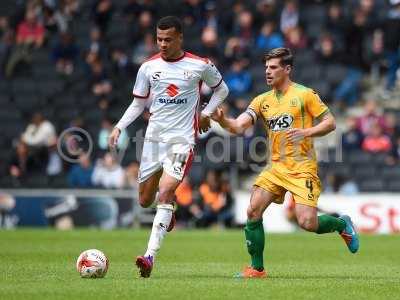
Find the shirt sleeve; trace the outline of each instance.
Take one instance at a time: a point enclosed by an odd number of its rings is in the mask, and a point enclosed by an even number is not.
[[[263,97],[257,96],[251,102],[246,111],[246,113],[250,115],[253,119],[253,125],[260,116],[261,112],[261,107],[260,109],[262,98]]]
[[[138,71],[135,83],[133,90],[133,96],[137,98],[145,99],[149,97],[150,91],[150,83],[148,78],[146,74],[144,65],[142,64]]]
[[[211,88],[215,88],[219,86],[221,84],[222,80],[222,76],[214,64],[209,60],[208,60],[207,64],[203,72],[202,76],[202,80]]]
[[[329,111],[329,109],[323,102],[315,91],[310,89],[306,94],[305,99],[305,105],[306,109],[310,114],[313,118],[317,118],[321,116],[325,113]]]

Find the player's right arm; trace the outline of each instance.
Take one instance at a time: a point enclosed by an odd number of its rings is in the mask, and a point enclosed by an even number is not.
[[[109,137],[109,145],[110,147],[114,147],[117,145],[119,136],[120,136],[122,130],[123,130],[127,127],[135,120],[141,115],[144,110],[145,106],[145,101],[142,99],[138,99],[135,97],[133,101],[127,109],[122,117],[112,131]]]
[[[247,129],[253,125],[254,124],[254,120],[252,116],[247,111],[238,116],[236,119],[226,117],[223,112],[219,107],[216,112],[212,115],[212,119],[220,124],[223,128],[236,135],[242,135],[245,131]]]
[[[246,111],[240,115],[235,119],[225,117],[222,110],[218,109],[212,116],[213,120],[217,122],[224,128],[232,133],[237,135],[241,135],[249,128],[254,125],[260,115],[261,111],[261,104],[264,99],[262,95],[261,95],[254,98],[251,102]]]
[[[150,92],[150,82],[147,76],[146,72],[146,68],[145,64],[142,64],[138,71],[133,92],[134,99],[122,117],[112,131],[109,137],[109,146],[112,148],[116,146],[118,141],[119,136],[123,130],[127,127],[141,115],[145,107],[146,101],[149,96]]]

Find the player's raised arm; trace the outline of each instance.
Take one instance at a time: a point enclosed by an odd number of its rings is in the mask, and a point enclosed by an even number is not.
[[[245,130],[252,126],[254,123],[254,119],[252,115],[247,111],[238,116],[236,119],[226,117],[223,112],[222,109],[218,108],[216,112],[211,115],[212,119],[217,122],[225,129],[234,134],[239,135],[243,134]]]

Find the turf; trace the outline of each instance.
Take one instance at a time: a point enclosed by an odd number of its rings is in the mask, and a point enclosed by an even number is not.
[[[398,236],[361,236],[361,252],[355,255],[350,254],[342,241],[336,234],[320,235],[301,233],[286,235],[267,235],[266,264],[269,275],[268,279],[245,280],[233,278],[233,274],[241,269],[248,261],[242,231],[174,231],[167,238],[159,255],[151,279],[140,279],[133,265],[134,255],[142,254],[147,241],[148,231],[126,230],[108,231],[86,230],[77,230],[65,232],[49,230],[18,230],[14,231],[0,231],[0,299],[169,299],[353,299],[398,299],[400,292],[400,277],[399,258],[400,240]],[[81,279],[75,269],[75,261],[81,251],[90,248],[97,248],[105,252],[110,260],[110,270],[104,279]]]

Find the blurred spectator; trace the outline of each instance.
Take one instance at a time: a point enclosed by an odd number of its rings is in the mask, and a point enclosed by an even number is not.
[[[28,8],[25,15],[25,19],[18,25],[17,29],[16,42],[16,46],[13,50],[11,54],[7,63],[6,68],[5,75],[9,78],[13,75],[15,67],[21,62],[30,63],[31,57],[31,52],[33,48],[40,48],[43,44],[45,36],[45,30],[42,24],[38,21],[35,8]]]
[[[397,139],[397,137],[400,137],[400,126],[398,123],[398,121],[395,113],[393,112],[388,112],[384,114],[384,132],[393,139]]]
[[[79,156],[79,164],[76,164],[72,166],[68,174],[68,182],[70,187],[79,188],[87,188],[92,186],[93,167],[91,163],[90,158],[88,154],[84,153]]]
[[[356,183],[352,180],[344,176],[337,174],[328,174],[326,182],[324,186],[324,192],[332,193],[336,193],[344,195],[354,195],[359,193],[359,189]]]
[[[19,141],[9,163],[9,173],[13,179],[20,180],[30,173],[42,170],[43,168],[42,164],[37,160],[29,154],[28,148],[26,144],[20,141]]]
[[[388,11],[385,22],[384,27],[385,36],[384,37],[385,41],[385,45],[386,57],[388,61],[388,69],[386,77],[386,89],[392,90],[395,86],[396,81],[398,72],[400,65],[400,53],[399,49],[400,45],[400,2],[396,1],[392,1],[392,8]]]
[[[281,13],[280,22],[280,28],[282,32],[286,35],[288,31],[298,26],[299,20],[299,12],[297,2],[293,0],[289,0],[285,1],[284,7]]]
[[[132,60],[134,64],[139,66],[140,65],[147,59],[153,55],[158,51],[156,45],[154,36],[152,32],[148,32],[144,34],[143,40],[140,40],[135,43],[136,45],[133,51]]]
[[[108,138],[113,128],[113,123],[114,123],[111,119],[106,117],[102,121],[101,125],[101,129],[98,136],[98,145],[101,150],[107,150],[108,148]],[[123,130],[120,135],[119,139],[118,140],[118,149],[126,149],[128,145],[129,141],[129,138],[127,134],[126,130]]]
[[[56,64],[56,69],[59,73],[63,74],[68,75],[72,74],[74,69],[74,62],[77,57],[79,50],[77,45],[74,41],[72,35],[69,33],[61,33],[59,41],[53,49],[52,55],[54,60]]]
[[[358,100],[360,95],[360,85],[363,73],[361,73],[369,68],[365,60],[365,51],[364,47],[366,40],[368,37],[369,29],[367,21],[367,16],[360,10],[355,10],[350,23],[346,29],[345,45],[346,53],[344,56],[344,62],[348,67],[346,76],[342,81],[342,82],[337,88],[334,93],[334,100],[341,105],[346,105],[350,106],[355,104]]]
[[[13,47],[14,42],[14,38],[13,31],[9,29],[3,33],[0,40],[0,63],[1,75],[5,75],[5,70],[7,62],[11,54]]]
[[[192,222],[196,215],[199,219],[200,217],[201,211],[198,205],[194,204],[193,197],[194,192],[189,180],[189,179],[186,175],[179,185],[175,192],[176,200],[177,205],[176,216],[178,223],[182,226],[187,226]]]
[[[346,28],[346,19],[343,13],[343,9],[339,2],[332,2],[328,8],[327,17],[325,23],[325,29],[329,31],[332,35],[336,45],[341,51],[344,46],[344,35]]]
[[[136,21],[130,29],[131,42],[135,45],[144,39],[144,35],[149,32],[154,32],[154,24],[153,15],[151,11],[145,10],[140,13],[136,24]]]
[[[99,28],[103,34],[107,32],[108,25],[111,19],[113,11],[113,4],[111,0],[97,0],[94,5],[93,8],[93,17],[94,21]]]
[[[363,136],[361,132],[357,126],[357,118],[352,116],[351,116],[346,119],[347,130],[346,128],[346,130],[342,136],[342,142],[343,150],[348,151],[356,150],[360,150],[363,139]]]
[[[257,1],[257,3],[256,10],[254,14],[254,23],[255,27],[257,30],[261,28],[265,23],[269,23],[270,22],[274,24],[279,24],[279,15],[277,11],[277,7],[276,2],[275,0],[259,0],[261,1]]]
[[[58,152],[57,141],[56,137],[55,139],[49,142],[48,151],[48,160],[46,168],[46,174],[50,176],[54,176],[60,174],[63,170],[63,163],[60,156]]]
[[[63,14],[63,12],[57,9],[57,7],[53,1],[54,5],[50,5],[48,1],[44,1],[43,14],[43,24],[47,31],[54,33],[63,33],[67,32],[68,28],[68,21],[67,16]]]
[[[318,42],[316,46],[316,57],[319,63],[324,66],[332,65],[336,65],[338,64],[339,56],[338,50],[332,37],[329,33],[324,33],[326,34],[321,34],[321,35],[318,40]]]
[[[94,169],[92,177],[92,181],[93,185],[106,188],[123,188],[125,179],[125,174],[123,169],[116,160],[111,153],[106,153],[103,158],[98,160]]]
[[[90,88],[94,96],[96,96],[99,100],[100,108],[104,109],[108,108],[108,102],[110,101],[109,97],[112,91],[112,82],[104,68],[103,63],[99,60],[97,60],[92,63],[91,68]]]
[[[228,183],[223,181],[220,174],[213,170],[208,171],[204,182],[200,186],[199,190],[202,201],[203,210],[203,214],[201,219],[198,223],[202,226],[208,226],[217,221],[221,225],[230,226],[231,224],[233,215],[231,210],[233,201]]]
[[[363,107],[364,111],[362,116],[360,116],[357,120],[357,126],[360,131],[364,136],[368,134],[374,124],[378,124],[381,128],[385,128],[386,127],[385,120],[381,113],[379,111],[377,104],[375,100],[370,99],[365,102],[365,103]]]
[[[233,96],[238,96],[250,92],[252,84],[252,77],[249,72],[245,70],[246,61],[242,60],[238,60],[233,62],[229,71],[225,76],[225,81],[229,88],[230,94]]]
[[[62,14],[66,16],[68,20],[71,20],[78,15],[79,15],[80,11],[80,5],[81,0],[62,0],[60,4],[60,10],[62,13]]]
[[[89,36],[89,40],[87,44],[85,45],[84,49],[85,55],[85,59],[86,63],[90,65],[97,60],[101,58],[105,58],[107,55],[107,48],[102,38],[103,37],[101,32],[99,28],[97,27],[93,27],[90,29]]]
[[[208,58],[212,61],[217,65],[221,63],[223,59],[222,54],[220,48],[218,44],[218,36],[217,32],[214,28],[210,27],[205,27],[202,32],[201,39],[201,44],[199,52],[203,56]]]
[[[381,70],[385,64],[385,60],[383,32],[380,30],[375,30],[372,35],[370,40],[370,44],[367,48],[366,60],[369,66],[370,66],[371,78],[375,83],[378,83],[380,76]]]
[[[290,28],[286,31],[285,40],[285,46],[290,48],[295,51],[301,49],[303,49],[307,47],[307,39],[302,28],[300,26],[296,26],[291,28]]]
[[[204,17],[203,28],[211,28],[217,32],[220,28],[219,24],[220,22],[220,17],[217,10],[217,6],[215,2],[213,1],[207,1],[205,5],[205,13]]]
[[[227,40],[224,53],[226,61],[226,63],[230,64],[234,61],[243,59],[247,61],[250,59],[250,46],[251,45],[242,43],[240,39],[237,37],[232,37]]]
[[[181,6],[182,4],[182,20],[185,27],[191,32],[200,32],[201,27],[205,20],[205,9],[204,2],[200,0],[183,0]]]
[[[275,23],[271,21],[269,21],[264,23],[258,36],[256,40],[256,46],[259,50],[270,51],[271,49],[284,46],[284,41],[283,37],[280,32],[277,32],[275,27],[276,27]]]
[[[118,47],[114,49],[113,49],[111,53],[111,58],[113,66],[113,72],[118,76],[120,76],[124,78],[129,78],[134,76],[135,72],[135,68],[124,50]]]
[[[43,115],[40,113],[35,113],[32,118],[31,123],[27,127],[21,137],[22,141],[31,147],[46,147],[50,145],[56,138],[56,134],[55,129],[53,125],[50,121],[44,119]]]
[[[400,161],[400,138],[398,135],[394,140],[392,147],[388,155],[385,160],[385,163],[388,165],[392,166],[398,164]]]
[[[238,37],[240,39],[240,43],[243,44],[253,44],[254,37],[253,22],[253,16],[251,12],[246,10],[240,12],[237,18],[236,23],[234,26],[234,35]]]
[[[132,162],[126,167],[125,172],[125,182],[124,186],[134,191],[133,193],[137,196],[139,194],[136,194],[139,190],[138,176],[139,170],[139,163],[135,161],[133,162]]]
[[[363,141],[362,145],[362,149],[365,151],[375,153],[385,152],[389,152],[391,150],[392,146],[392,145],[391,141],[389,137],[383,133],[383,131],[382,127],[375,123],[376,124],[373,124]]]

